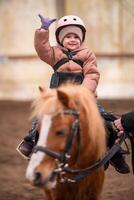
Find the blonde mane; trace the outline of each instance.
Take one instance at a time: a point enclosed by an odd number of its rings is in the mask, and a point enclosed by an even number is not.
[[[87,125],[87,129],[90,134],[90,138],[92,139],[92,143],[96,144],[97,142],[100,146],[100,151],[104,150],[105,143],[105,139],[103,139],[105,136],[105,130],[104,123],[101,117],[96,104],[96,100],[93,94],[85,87],[81,85],[76,85],[68,83],[66,84],[61,86],[57,89],[49,89],[42,92],[41,91],[41,95],[33,104],[34,108],[33,115],[35,115],[39,117],[37,118],[41,118],[43,114],[54,115],[63,111],[63,107],[64,107],[58,98],[57,94],[57,90],[62,91],[64,91],[70,99],[69,106],[70,109],[75,109],[81,112],[81,116],[83,112],[85,116],[86,116],[84,120],[88,119]],[[81,119],[79,120],[82,120],[82,116]],[[100,133],[102,134],[97,134]]]

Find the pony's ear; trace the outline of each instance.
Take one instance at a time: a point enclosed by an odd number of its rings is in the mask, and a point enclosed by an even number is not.
[[[38,87],[38,88],[41,93],[45,92],[46,91],[45,88],[44,88],[41,86]]]
[[[57,92],[57,96],[58,98],[65,107],[68,107],[69,105],[69,99],[68,95],[64,92],[58,89]]]

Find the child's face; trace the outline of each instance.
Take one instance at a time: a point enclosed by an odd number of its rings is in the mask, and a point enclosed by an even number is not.
[[[68,49],[70,50],[74,50],[78,49],[81,45],[81,42],[79,38],[76,34],[72,33],[70,33],[66,35],[63,40],[63,46]]]

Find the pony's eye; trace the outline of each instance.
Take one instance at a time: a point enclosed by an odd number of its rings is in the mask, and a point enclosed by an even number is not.
[[[65,130],[58,130],[60,131],[56,131],[56,135],[60,136],[64,136],[65,134]]]

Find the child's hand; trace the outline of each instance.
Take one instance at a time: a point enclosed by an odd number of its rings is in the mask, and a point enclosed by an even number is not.
[[[57,20],[55,19],[46,18],[39,14],[38,16],[40,17],[41,21],[42,25],[41,23],[41,28],[44,29],[46,29],[47,30],[51,24],[55,21]]]

